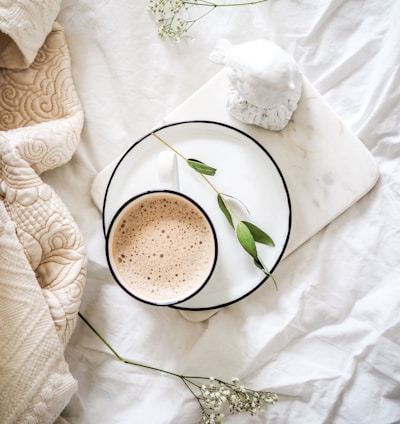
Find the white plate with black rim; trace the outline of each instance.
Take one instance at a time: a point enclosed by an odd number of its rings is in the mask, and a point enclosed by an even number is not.
[[[198,160],[217,169],[215,176],[207,177],[220,192],[232,196],[235,209],[244,214],[243,218],[253,223],[269,234],[275,243],[274,247],[257,243],[258,254],[271,274],[282,258],[289,239],[291,224],[291,202],[285,181],[278,166],[270,154],[257,140],[240,130],[222,123],[207,121],[189,121],[170,124],[153,130],[185,157]],[[266,274],[255,266],[252,259],[239,243],[233,230],[218,205],[216,193],[197,172],[190,168],[184,160],[178,158],[179,183],[181,192],[192,198],[204,208],[214,224],[218,241],[218,260],[213,274],[206,287],[193,297],[173,307],[185,310],[202,310],[220,308],[238,301],[252,293],[267,280],[271,280]],[[113,171],[107,186],[103,207],[103,228],[106,235],[114,215],[125,202],[137,194],[151,190],[163,189],[159,179],[159,154],[169,148],[149,133],[132,145],[119,160]]]

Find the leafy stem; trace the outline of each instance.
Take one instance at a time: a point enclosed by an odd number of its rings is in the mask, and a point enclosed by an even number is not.
[[[167,142],[156,133],[152,133],[152,135],[158,139],[158,140],[175,153],[182,159],[192,168],[194,169],[202,175],[206,174],[209,175],[214,175],[216,171],[216,169],[201,162],[195,159],[191,159],[184,156]],[[214,190],[216,189],[213,186]]]
[[[220,379],[216,379],[212,377],[190,376],[180,374],[129,360],[121,356],[109,343],[79,311],[78,313],[79,317],[113,354],[120,361],[126,364],[169,375],[177,378],[182,381],[187,388],[197,401],[202,411],[201,423],[206,424],[217,423],[222,423],[223,414],[219,412],[224,404],[228,404],[230,413],[234,414],[242,412],[249,412],[252,416],[261,411],[263,406],[268,403],[273,404],[278,401],[278,395],[272,392],[258,391],[246,388],[238,385],[238,379],[234,378],[231,383]]]
[[[273,247],[275,245],[271,237],[260,228],[248,221],[240,219],[235,212],[229,205],[227,198],[233,196],[223,195],[205,175],[214,176],[217,170],[196,159],[188,159],[173,147],[164,139],[154,132],[151,134],[167,147],[173,151],[193,169],[198,172],[205,182],[214,190],[217,195],[217,203],[232,228],[235,232],[238,240],[243,248],[253,259],[255,266],[264,272],[264,274],[271,278],[277,290],[277,285],[276,281],[258,254],[256,242]]]

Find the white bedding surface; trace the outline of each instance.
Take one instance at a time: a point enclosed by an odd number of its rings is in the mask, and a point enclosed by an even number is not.
[[[88,276],[81,311],[123,357],[183,374],[216,376],[226,379],[238,376],[246,386],[279,392],[280,401],[255,417],[239,415],[226,418],[226,423],[394,423],[400,421],[400,84],[400,3],[396,1],[323,0],[319,1],[272,0],[265,4],[250,7],[217,9],[193,27],[191,34],[195,39],[177,44],[159,38],[145,1],[125,0],[114,2],[83,0],[63,0],[58,20],[64,27],[70,46],[74,79],[85,113],[85,125],[77,152],[68,164],[44,176],[68,206],[83,232],[88,250]],[[220,311],[206,322],[189,322],[176,310],[145,305],[127,296],[112,279],[105,260],[101,216],[90,195],[91,185],[97,174],[136,140],[147,132],[221,69],[207,59],[218,39],[223,37],[235,43],[261,38],[271,39],[295,57],[306,76],[346,124],[360,139],[378,161],[381,175],[377,184],[368,194],[288,257],[275,273],[280,290],[267,283],[249,297]],[[196,423],[201,419],[198,405],[183,384],[172,378],[119,362],[80,320],[65,355],[79,384],[79,390],[63,414],[72,424],[125,423]]]

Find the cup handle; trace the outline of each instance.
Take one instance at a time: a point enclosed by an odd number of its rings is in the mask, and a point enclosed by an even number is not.
[[[178,170],[177,157],[175,153],[171,151],[163,151],[159,153],[158,160],[159,181],[161,186],[165,189],[173,190],[179,192],[180,188],[179,179],[179,174]]]

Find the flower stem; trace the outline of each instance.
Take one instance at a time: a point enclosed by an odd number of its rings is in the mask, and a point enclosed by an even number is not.
[[[231,397],[230,401],[238,402],[236,400],[239,396],[241,402],[249,404],[246,408],[237,410],[231,413],[235,413],[244,411],[249,412],[253,415],[261,409],[254,409],[253,398],[259,402],[260,398],[265,402],[274,404],[278,399],[277,394],[269,392],[257,391],[237,386],[219,379],[215,379],[212,377],[188,376],[168,371],[155,367],[142,364],[123,358],[79,311],[78,315],[91,330],[107,347],[119,361],[131,365],[166,374],[180,379],[197,401],[202,411],[202,416],[201,423],[209,423],[209,420],[203,420],[211,414],[214,415],[216,411],[220,406],[209,409],[211,403],[215,402],[214,395],[220,388],[214,386],[213,381],[217,382],[222,388],[227,387],[231,389],[235,395]],[[207,386],[199,384],[192,380],[208,380],[212,384]],[[218,413],[216,417],[221,419],[223,415]],[[195,393],[195,388],[199,391],[199,395]],[[232,379],[232,382],[237,381],[237,379]],[[216,423],[223,421],[211,421]],[[207,393],[203,392],[207,389]],[[210,394],[210,398],[206,397]],[[213,392],[211,395],[209,391]]]
[[[135,362],[127,359],[121,356],[110,344],[92,325],[79,311],[78,314],[79,316],[92,331],[105,345],[114,355],[118,360],[124,363],[143,368],[163,373],[171,375],[181,379],[185,377],[181,375],[170,371],[168,371],[151,366]]]
[[[184,37],[188,37],[188,32],[196,22],[204,18],[210,13],[217,8],[225,7],[248,6],[255,5],[267,2],[269,0],[263,0],[243,1],[224,3],[219,3],[207,0],[176,0],[172,2],[163,0],[149,0],[149,9],[153,14],[158,26],[158,33],[160,37],[166,37],[178,43]],[[192,18],[187,13],[189,8],[192,8],[196,6],[206,8],[205,12]]]
[[[245,2],[235,3],[225,3],[227,4],[221,3],[215,3],[204,0],[200,0],[197,2],[190,1],[186,1],[183,3],[190,5],[203,6],[207,6],[215,8],[218,7],[229,7],[242,6],[253,5],[266,2],[269,0],[262,0]]]
[[[123,359],[114,349],[99,332],[95,329],[83,315],[79,312],[78,313],[79,316],[85,323],[96,335],[107,347],[116,357],[118,360],[123,361]]]

